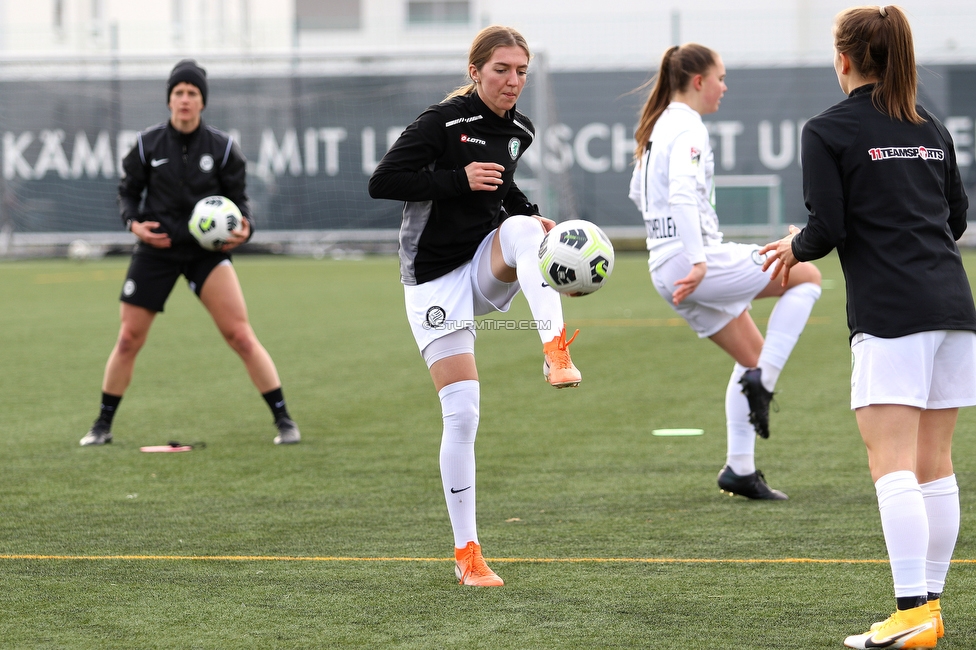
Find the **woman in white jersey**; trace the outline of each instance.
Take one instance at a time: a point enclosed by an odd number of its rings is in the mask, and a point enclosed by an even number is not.
[[[723,242],[714,206],[713,157],[708,132],[700,116],[716,112],[726,88],[724,64],[717,53],[694,42],[666,50],[641,114],[636,134],[636,163],[629,194],[642,212],[648,234],[649,267],[654,287],[702,338],[710,338],[736,361],[726,390],[727,460],[717,479],[721,490],[754,499],[786,500],[785,493],[770,488],[755,465],[755,436],[769,437],[769,406],[778,377],[800,335],[820,292],[820,272],[811,264],[802,264],[792,269],[788,286],[775,282],[764,272],[758,246]],[[753,298],[781,297],[770,316],[765,340],[748,312]]]

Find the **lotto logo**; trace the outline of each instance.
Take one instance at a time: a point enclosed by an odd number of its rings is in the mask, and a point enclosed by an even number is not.
[[[469,136],[466,134],[461,134],[460,141],[464,143],[470,143],[475,144],[486,145],[486,141],[476,138]]]

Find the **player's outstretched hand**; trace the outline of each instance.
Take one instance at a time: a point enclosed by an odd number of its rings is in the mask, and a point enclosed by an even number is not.
[[[221,251],[227,252],[246,242],[250,233],[250,226],[247,218],[242,218],[242,225],[236,230],[230,232],[230,237],[227,242],[221,247]]]
[[[135,235],[143,242],[153,247],[160,248],[171,248],[172,242],[168,234],[164,232],[154,232],[160,226],[160,222],[154,221],[133,221],[131,224],[131,232]]]
[[[782,286],[788,286],[790,269],[798,263],[792,251],[792,239],[802,230],[794,225],[789,225],[789,235],[776,242],[771,242],[760,249],[759,253],[766,256],[762,267],[764,272],[774,265],[771,279],[776,279],[782,271]]]
[[[464,167],[470,187],[473,191],[495,191],[503,182],[502,178],[503,166],[496,163],[473,162]]]
[[[704,278],[707,272],[707,266],[705,262],[701,262],[693,265],[689,273],[686,277],[675,282],[675,289],[672,294],[673,305],[678,305],[696,289]]]

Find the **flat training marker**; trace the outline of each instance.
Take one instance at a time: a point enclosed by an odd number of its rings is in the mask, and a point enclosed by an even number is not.
[[[193,446],[189,445],[160,445],[156,446],[144,446],[140,448],[140,452],[155,453],[161,453],[184,452],[193,450]]]
[[[656,429],[652,432],[654,436],[665,437],[679,437],[698,436],[703,435],[704,431],[703,429],[693,428],[666,428],[664,429]]]

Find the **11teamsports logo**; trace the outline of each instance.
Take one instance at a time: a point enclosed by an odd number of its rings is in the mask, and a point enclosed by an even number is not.
[[[944,160],[945,156],[944,151],[940,149],[930,149],[923,146],[915,147],[896,147],[874,148],[869,149],[868,153],[872,161],[892,159],[911,159],[918,158],[924,160],[930,160],[939,161]]]

